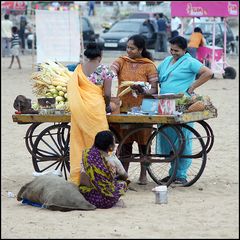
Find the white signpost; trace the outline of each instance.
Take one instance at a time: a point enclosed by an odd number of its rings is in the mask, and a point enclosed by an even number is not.
[[[50,60],[50,61],[69,62],[79,62],[81,49],[80,48],[80,27],[78,11],[56,11],[40,10],[36,10],[36,27],[37,49],[37,63],[39,63]]]

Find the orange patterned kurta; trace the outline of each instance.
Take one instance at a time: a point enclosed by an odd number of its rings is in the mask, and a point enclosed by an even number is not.
[[[138,81],[149,82],[149,83],[158,81],[158,75],[157,70],[155,64],[150,59],[144,58],[132,59],[126,56],[121,56],[112,64],[111,68],[117,73],[118,77],[118,86],[124,81]],[[139,95],[136,99],[131,92],[121,97],[122,103],[121,110],[120,108],[121,113],[125,113],[133,107],[141,105],[144,95]],[[136,140],[140,145],[145,144],[151,133],[151,131],[146,130],[139,133],[135,134],[129,142]],[[130,129],[125,130],[120,128],[119,124],[111,124],[111,127],[119,133],[120,137],[123,137]],[[122,89],[118,89],[118,93],[124,89],[125,88],[120,88]]]

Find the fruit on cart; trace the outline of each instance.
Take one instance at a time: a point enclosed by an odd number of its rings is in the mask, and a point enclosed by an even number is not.
[[[59,110],[66,110],[66,107],[65,102],[61,101],[56,104],[56,109]]]
[[[37,110],[35,111],[39,110],[40,107],[39,104],[34,102],[33,104],[32,102],[32,109]]]
[[[186,111],[187,112],[192,112],[203,111],[205,109],[205,105],[203,101],[196,101],[196,102],[190,105]]]
[[[176,106],[181,105],[186,105],[190,103],[191,102],[191,98],[184,95],[184,96],[175,100],[175,102]]]
[[[61,63],[48,61],[39,65],[41,71],[35,72],[31,75],[31,80],[33,80],[33,93],[38,97],[46,97],[50,98],[52,97],[56,99],[57,106],[59,102],[62,102],[61,105],[67,105],[67,83],[71,79],[72,73],[64,66]],[[60,106],[61,110],[62,110],[63,106]],[[67,109],[69,107],[65,106],[66,110]]]
[[[175,101],[176,107],[176,111],[184,113],[187,112],[203,111],[205,109],[209,110],[213,112],[216,112],[216,108],[213,106],[209,96],[205,95],[202,95],[196,94],[190,97],[184,95],[182,98],[176,99],[176,103]]]

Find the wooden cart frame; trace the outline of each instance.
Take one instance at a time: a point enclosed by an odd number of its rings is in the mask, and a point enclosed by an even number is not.
[[[214,141],[214,137],[212,129],[206,122],[207,119],[217,117],[216,113],[206,110],[201,112],[186,113],[179,115],[139,115],[113,114],[107,116],[109,123],[118,123],[122,128],[129,129],[127,135],[120,139],[117,132],[113,131],[116,137],[117,146],[116,153],[119,158],[122,162],[143,162],[151,178],[159,185],[164,184],[168,186],[172,183],[176,175],[178,160],[182,158],[191,159],[191,165],[188,170],[188,176],[187,183],[181,186],[190,186],[198,180],[204,171],[207,159],[207,154],[212,148]],[[16,114],[12,116],[13,122],[20,124],[30,124],[25,136],[25,142],[28,150],[32,157],[33,166],[36,172],[42,172],[51,170],[61,170],[66,180],[70,171],[69,154],[70,128],[71,114],[58,115]],[[121,152],[124,145],[130,135],[146,129],[152,129],[152,133],[149,137],[146,153],[143,153],[136,148],[130,154]],[[169,152],[162,152],[156,153],[155,149],[156,145],[156,139],[158,135],[168,144]],[[178,143],[172,142],[167,133],[170,129],[178,135]],[[189,141],[192,141],[192,153],[189,155],[184,154],[184,148]],[[168,175],[170,163],[172,167],[172,174],[166,183],[161,180]],[[191,133],[191,137],[186,138],[183,133],[183,129]],[[194,128],[188,123],[194,123]],[[140,164],[136,165],[139,169]],[[131,179],[131,173],[129,175]]]

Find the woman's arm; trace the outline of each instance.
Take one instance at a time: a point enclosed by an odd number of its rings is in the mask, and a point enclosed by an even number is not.
[[[199,78],[193,82],[191,86],[188,89],[188,93],[191,94],[195,91],[194,90],[206,82],[213,77],[213,73],[208,67],[204,66],[203,65],[200,69],[199,74]]]
[[[143,94],[147,95],[156,94],[158,93],[158,74],[155,67],[154,66],[151,70],[150,68],[150,73],[147,74],[147,82],[151,85],[151,89],[149,90],[147,90],[143,89],[143,87],[139,85],[135,85],[131,86],[131,89],[135,90],[137,94]]]
[[[108,107],[110,103],[111,95],[111,89],[112,83],[112,79],[108,79],[110,78],[106,79],[105,78],[103,86],[104,88],[104,95],[106,107]]]
[[[112,81],[116,78],[117,78],[116,72],[111,69],[112,68],[106,67],[104,71],[102,76],[104,76],[104,81],[103,85],[104,89],[104,95],[106,107],[107,114],[108,113],[112,112],[110,105],[111,96],[112,96],[111,92],[112,88]]]
[[[151,82],[150,85],[151,83],[151,88],[148,93],[149,94],[157,94],[158,92],[158,82]]]

